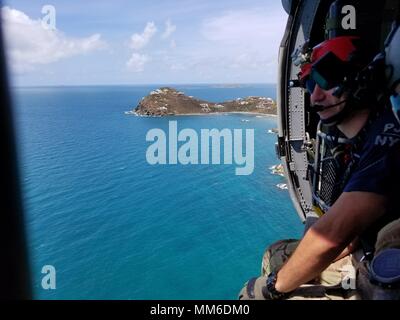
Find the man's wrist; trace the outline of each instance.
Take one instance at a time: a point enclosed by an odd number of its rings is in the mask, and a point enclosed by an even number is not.
[[[279,290],[279,287],[277,287],[277,272],[273,272],[268,275],[266,282],[266,286],[263,289],[263,294],[266,299],[268,299],[277,300],[286,298],[289,294],[289,292],[283,292]]]
[[[278,277],[277,280],[275,284],[275,289],[280,292],[284,292],[283,289],[285,288],[282,288],[282,281],[278,280]]]

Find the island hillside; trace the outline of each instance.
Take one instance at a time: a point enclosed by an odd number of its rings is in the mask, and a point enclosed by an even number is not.
[[[244,112],[276,115],[276,104],[271,98],[263,97],[252,97],[240,98],[223,102],[216,103],[198,99],[187,95],[172,88],[167,87],[163,87],[152,92],[141,100],[133,112],[138,115],[149,116],[181,115],[188,114],[206,114],[232,112]]]

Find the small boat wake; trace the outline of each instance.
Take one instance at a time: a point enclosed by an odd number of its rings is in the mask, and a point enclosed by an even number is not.
[[[137,113],[135,111],[131,110],[129,111],[125,111],[124,114],[129,115],[133,115],[137,116]]]
[[[282,190],[287,190],[288,188],[287,184],[285,183],[280,183],[275,186]]]

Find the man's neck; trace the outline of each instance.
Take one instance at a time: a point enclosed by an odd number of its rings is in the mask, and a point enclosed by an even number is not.
[[[368,109],[364,109],[356,112],[346,119],[342,121],[339,125],[337,125],[338,129],[348,138],[350,139],[355,137],[365,125],[367,123],[370,112],[370,110]]]

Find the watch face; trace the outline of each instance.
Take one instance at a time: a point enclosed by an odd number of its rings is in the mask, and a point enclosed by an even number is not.
[[[265,285],[262,289],[262,293],[265,299],[269,300],[273,300],[277,298],[275,295],[276,289],[275,291],[276,275],[275,273],[270,273],[267,278],[266,281],[266,287]]]
[[[267,279],[267,288],[269,292],[273,299],[274,298],[278,298],[278,297],[280,294],[281,293],[277,291],[275,287],[276,282],[277,280],[277,276],[274,272],[270,274]]]
[[[275,284],[277,280],[277,276],[275,272],[273,272],[269,274],[267,280],[267,284],[270,288],[271,287],[275,288]]]

